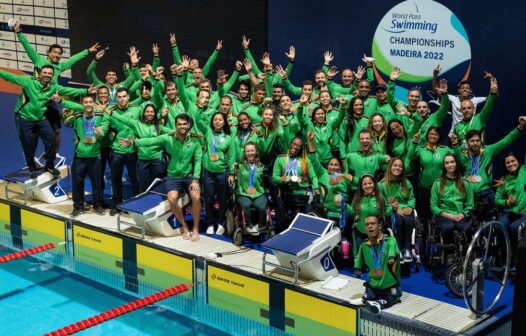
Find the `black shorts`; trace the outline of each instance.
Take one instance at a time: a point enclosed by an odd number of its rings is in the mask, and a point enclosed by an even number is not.
[[[163,180],[165,180],[166,192],[168,193],[171,191],[177,191],[180,195],[184,192],[188,193],[189,195],[189,188],[191,184],[193,181],[193,176],[189,176],[184,178],[175,178],[168,176]]]

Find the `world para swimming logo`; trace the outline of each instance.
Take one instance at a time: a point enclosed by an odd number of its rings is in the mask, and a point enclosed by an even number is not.
[[[372,46],[372,55],[375,60],[375,73],[377,81],[382,82],[382,75],[389,77],[392,69],[395,65],[401,69],[400,81],[412,84],[422,83],[432,80],[432,71],[439,63],[442,69],[442,74],[448,73],[449,78],[459,81],[468,77],[471,61],[471,48],[467,34],[462,24],[455,14],[443,5],[432,0],[409,0],[398,4],[386,13],[380,22],[375,33]]]

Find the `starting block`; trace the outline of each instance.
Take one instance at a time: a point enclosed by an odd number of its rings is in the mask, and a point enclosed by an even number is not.
[[[57,177],[53,177],[50,173],[44,172],[44,168],[35,157],[35,162],[39,168],[36,169],[38,176],[33,179],[30,176],[28,167],[6,174],[3,178],[6,182],[5,189],[6,200],[13,201],[15,196],[22,196],[24,200],[26,206],[29,198],[51,204],[61,202],[68,199],[67,194],[60,185],[58,181],[70,175],[70,171],[69,166],[65,165],[65,158],[57,155],[55,166],[61,174]]]
[[[119,204],[116,208],[126,213],[132,218],[133,222],[125,221],[119,212],[117,220],[118,231],[121,231],[121,224],[126,224],[130,226],[139,228],[141,231],[141,239],[144,239],[145,232],[167,237],[180,235],[181,224],[175,218],[171,211],[170,205],[167,199],[164,181],[160,179],[155,179],[149,187],[144,193],[138,195],[131,199]],[[182,209],[188,202],[188,197],[186,196],[179,198],[179,204]]]
[[[262,269],[264,275],[268,275],[266,272],[266,265],[276,267],[275,268],[294,274],[294,284],[297,284],[300,275],[305,279],[312,280],[325,280],[331,276],[337,276],[339,273],[330,255],[331,250],[341,241],[341,236],[340,229],[334,226],[332,220],[321,218],[299,213],[294,219],[289,228],[278,235],[268,240],[262,245],[266,250],[263,256],[263,262]],[[266,256],[270,249],[278,260],[279,264],[272,263],[266,260]]]

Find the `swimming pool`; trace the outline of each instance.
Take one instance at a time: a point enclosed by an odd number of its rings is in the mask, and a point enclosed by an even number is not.
[[[136,296],[127,293],[35,258],[31,257],[0,264],[0,334],[5,335],[41,335],[135,300]],[[281,331],[246,320],[207,305],[194,298],[192,292],[181,296],[168,299],[82,331],[78,335],[230,335],[285,335]],[[117,284],[120,280],[110,273],[95,269],[86,264],[77,263],[73,266],[83,274],[90,272],[97,278],[107,283],[110,278]],[[46,252],[39,258],[63,262],[59,253]],[[4,255],[13,251],[4,246],[0,246],[0,255]],[[153,287],[147,288],[143,286],[143,292],[158,290]],[[193,316],[195,320],[185,316]]]

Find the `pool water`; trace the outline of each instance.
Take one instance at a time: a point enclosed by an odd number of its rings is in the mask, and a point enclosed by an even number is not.
[[[63,270],[50,264],[44,263],[32,258],[27,258],[0,264],[0,334],[13,336],[32,335],[42,335],[137,299],[132,296]],[[227,335],[228,334],[157,306],[148,306],[78,333],[78,335]],[[0,255],[4,255],[11,251],[1,250]]]

